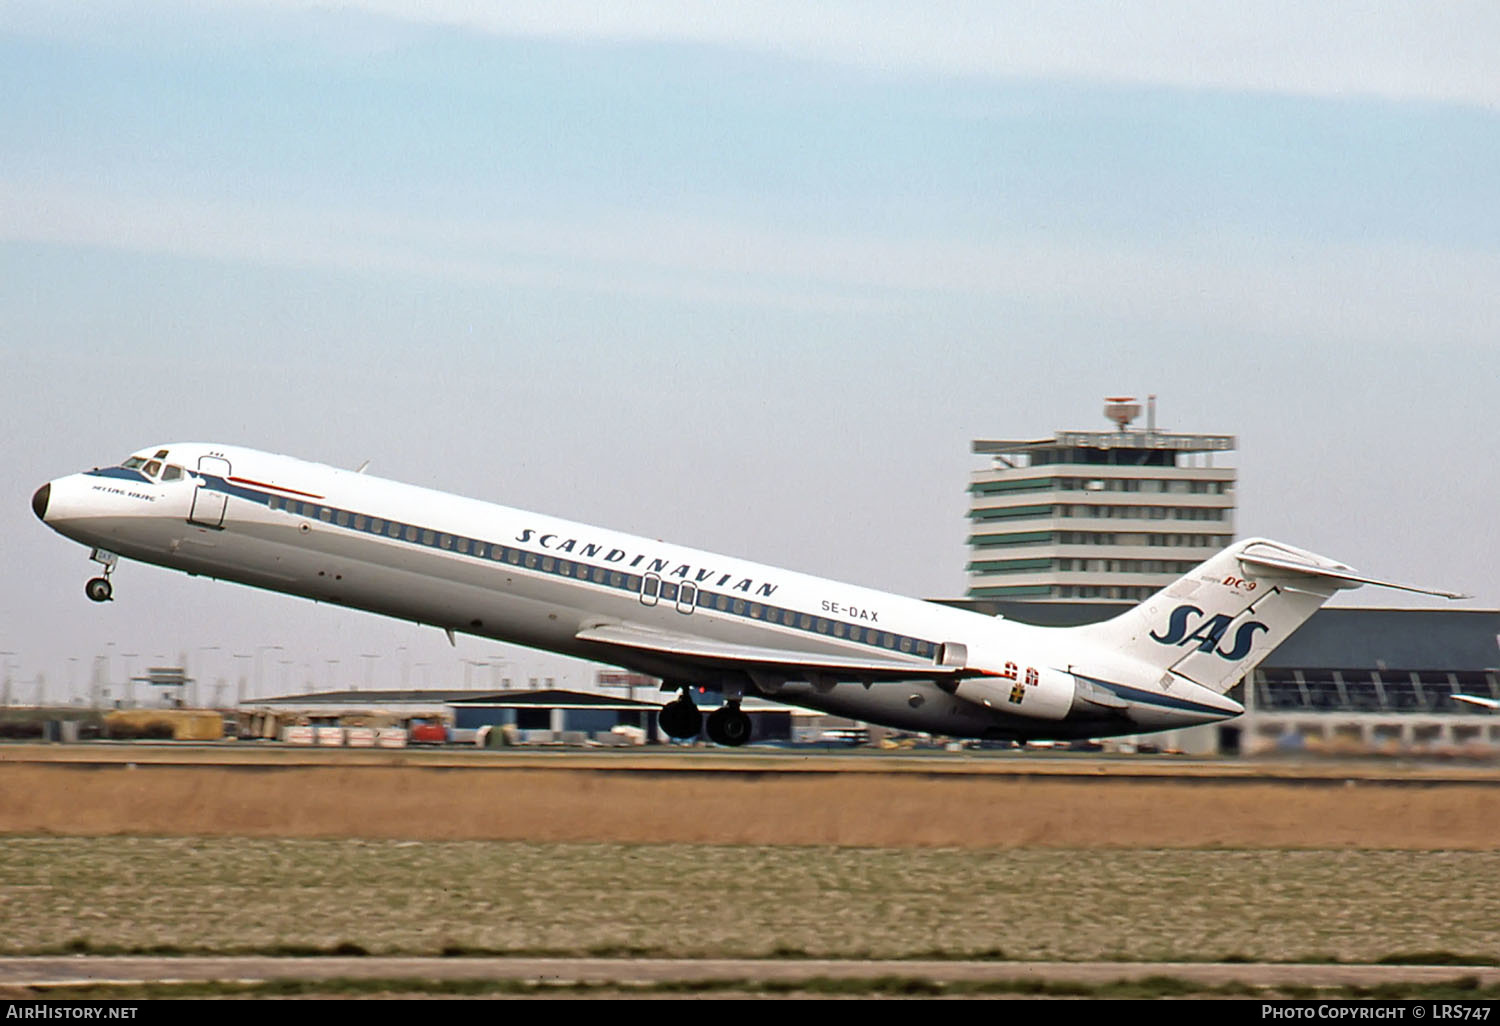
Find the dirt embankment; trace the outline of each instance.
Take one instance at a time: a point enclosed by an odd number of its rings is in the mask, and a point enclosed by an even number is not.
[[[0,765],[0,834],[330,837],[953,847],[1316,848],[1500,850],[1500,786],[1479,782],[1405,786],[1374,782],[1201,780],[1010,776],[949,776],[915,773],[655,772],[557,768],[474,768],[309,766],[290,768],[143,765]]]

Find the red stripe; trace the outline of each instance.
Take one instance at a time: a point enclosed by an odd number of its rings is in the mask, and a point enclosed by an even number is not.
[[[287,488],[253,480],[236,477],[231,477],[227,479],[235,483],[271,489],[310,498],[320,499],[324,496]]]

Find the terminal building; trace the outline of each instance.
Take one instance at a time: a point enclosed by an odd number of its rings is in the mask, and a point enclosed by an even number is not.
[[[968,596],[972,598],[1139,602],[1233,541],[1236,471],[1223,460],[1235,447],[1234,436],[1172,433],[1157,430],[1152,396],[1144,431],[1131,427],[1142,408],[1131,399],[1108,399],[1105,414],[1117,424],[1113,431],[1061,431],[1049,438],[1030,440],[975,440],[971,452],[990,457],[990,466],[972,473],[969,485]]]

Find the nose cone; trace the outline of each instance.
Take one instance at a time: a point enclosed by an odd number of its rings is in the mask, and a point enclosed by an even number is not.
[[[50,483],[44,485],[35,492],[32,501],[32,507],[37,517],[45,522],[46,513],[50,496]]]

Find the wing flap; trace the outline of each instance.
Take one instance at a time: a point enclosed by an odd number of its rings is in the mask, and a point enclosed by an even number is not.
[[[982,674],[961,666],[943,666],[931,661],[915,659],[875,659],[823,653],[814,653],[738,644],[623,624],[602,624],[583,628],[574,635],[578,640],[648,652],[699,665],[723,669],[759,670],[775,673],[790,679],[802,679],[797,674],[811,672],[824,678],[856,680],[913,680],[950,679]]]

